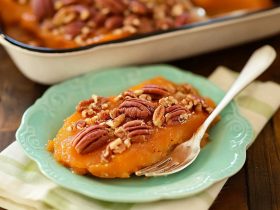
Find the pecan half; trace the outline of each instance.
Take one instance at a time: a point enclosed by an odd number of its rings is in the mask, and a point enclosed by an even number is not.
[[[76,151],[80,154],[84,154],[89,153],[101,147],[107,143],[109,142],[109,133],[107,129],[104,126],[100,125],[93,125],[83,130],[76,135],[73,139],[72,145],[75,147]]]
[[[121,27],[123,24],[123,17],[121,16],[114,16],[107,18],[107,20],[105,22],[105,28],[109,30],[111,30]]]
[[[50,17],[54,14],[54,6],[52,0],[32,0],[31,5],[34,13],[36,17],[39,21],[41,21],[45,18]]]
[[[131,99],[127,99],[122,103],[121,103],[119,107],[119,111],[120,113],[124,113],[127,116],[133,118],[137,118],[144,119],[152,115],[152,113],[154,109],[154,105],[150,102],[148,101],[135,98],[129,98]]]
[[[134,121],[130,121],[124,124],[123,127],[124,131],[126,132],[128,137],[131,138],[144,135],[150,135],[151,133],[151,126],[148,126],[144,121],[140,120],[132,120]]]
[[[121,14],[126,10],[126,6],[122,1],[118,0],[95,0],[95,2],[97,6],[97,7],[101,8],[105,8],[109,10],[109,12],[113,13],[114,14]]]
[[[154,112],[153,117],[153,124],[158,127],[161,127],[163,124],[165,120],[165,115],[164,117],[165,111],[165,107],[163,105],[159,105]]]
[[[81,21],[77,21],[73,22],[69,24],[67,24],[64,28],[64,32],[69,38],[70,39],[71,39],[79,34],[80,34],[80,33],[82,29],[85,25],[85,22]]]
[[[133,0],[129,2],[129,8],[133,13],[141,15],[144,15],[150,12],[149,8],[143,3],[140,1],[137,0]]]
[[[165,88],[161,86],[152,84],[148,84],[150,85],[146,85],[141,89],[143,89],[143,93],[146,94],[150,94],[154,97],[152,98],[158,98],[163,97],[169,95],[169,91]]]
[[[180,105],[174,105],[165,109],[167,114],[165,115],[167,124],[170,125],[175,125],[181,123],[181,124],[185,122],[189,117],[190,113],[187,109]]]

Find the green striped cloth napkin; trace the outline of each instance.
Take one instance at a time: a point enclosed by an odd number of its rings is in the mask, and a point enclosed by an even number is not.
[[[7,209],[16,210],[49,210],[53,209],[62,210],[74,210],[82,207],[85,210],[91,209],[100,210],[154,210],[185,209],[187,205],[188,210],[205,210],[209,208],[221,190],[227,179],[225,179],[215,184],[208,189],[194,196],[176,200],[168,200],[149,203],[135,204],[113,203],[96,200],[65,189],[56,185],[41,174],[35,163],[28,158],[23,152],[19,145],[16,142],[12,144],[0,154],[0,206]],[[280,104],[280,86],[272,82],[255,82],[235,98],[242,114],[249,120],[253,127],[256,137],[268,120],[278,108]],[[226,91],[238,75],[224,67],[220,67],[208,78]]]

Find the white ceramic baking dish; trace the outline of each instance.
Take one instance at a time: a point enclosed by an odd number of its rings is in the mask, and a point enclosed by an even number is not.
[[[248,14],[237,14],[221,18],[214,19],[169,31],[134,37],[102,44],[73,49],[61,50],[54,50],[43,48],[37,48],[20,43],[12,39],[4,34],[0,34],[0,42],[7,51],[19,69],[29,78],[37,82],[47,84],[51,84],[91,71],[111,67],[162,62],[198,54],[258,39],[275,34],[280,32],[280,6]]]

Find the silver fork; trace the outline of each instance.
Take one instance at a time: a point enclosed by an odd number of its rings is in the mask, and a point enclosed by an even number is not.
[[[235,96],[269,67],[274,60],[276,56],[276,52],[272,47],[267,45],[255,51],[250,58],[244,67],[239,76],[224,97],[210,115],[198,129],[196,133],[192,137],[192,138],[183,143],[179,145],[173,150],[169,156],[162,160],[152,165],[147,167],[140,170],[135,173],[138,176],[162,176],[172,174],[181,171],[194,162],[200,152],[200,144],[201,140],[205,133],[207,129],[212,122],[224,108]]]

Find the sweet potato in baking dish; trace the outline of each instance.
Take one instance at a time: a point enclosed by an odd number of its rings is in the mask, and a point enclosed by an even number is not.
[[[206,20],[213,15],[221,15],[227,12],[243,9],[253,10],[271,7],[273,4],[272,0],[166,0],[69,0],[0,0],[0,8],[5,8],[0,11],[0,21],[5,33],[17,40],[30,45],[58,49],[72,48],[105,42],[119,39],[138,34],[142,34],[179,28],[185,25]],[[196,9],[198,5],[206,10],[206,15],[200,10]]]

